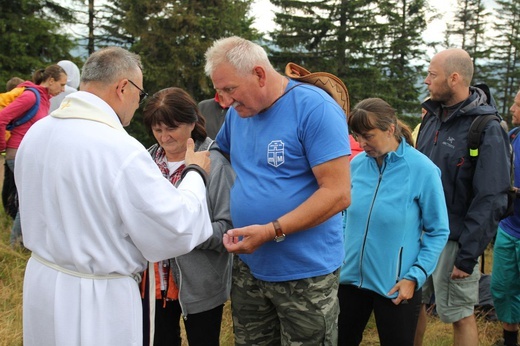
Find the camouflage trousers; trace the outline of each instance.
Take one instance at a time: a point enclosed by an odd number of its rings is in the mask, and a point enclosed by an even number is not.
[[[234,256],[231,296],[231,302],[235,339],[235,345],[328,345],[337,345],[337,341],[339,305],[337,294],[339,282],[339,269],[331,274],[298,280],[282,282],[268,282],[256,279],[252,276],[248,267],[238,256]]]

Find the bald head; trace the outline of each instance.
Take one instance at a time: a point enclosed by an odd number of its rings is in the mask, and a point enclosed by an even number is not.
[[[473,63],[468,53],[461,49],[453,49],[455,48],[442,51],[436,54],[431,60],[428,70],[428,74],[424,82],[427,86],[432,101],[439,102],[446,106],[450,106],[461,102],[467,98],[470,92],[470,86],[473,74]]]
[[[450,76],[453,73],[457,73],[461,77],[461,81],[466,88],[470,86],[474,71],[473,66],[473,62],[469,54],[465,50],[457,48],[451,48],[440,52],[435,55],[432,60],[438,60],[439,65],[443,66],[444,72],[446,76]]]

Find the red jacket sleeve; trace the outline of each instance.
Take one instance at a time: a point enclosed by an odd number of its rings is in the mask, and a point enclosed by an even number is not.
[[[24,115],[36,102],[36,96],[31,90],[25,90],[22,94],[6,107],[0,111],[0,150],[1,152],[5,151],[6,147],[5,135],[6,127],[11,121]]]

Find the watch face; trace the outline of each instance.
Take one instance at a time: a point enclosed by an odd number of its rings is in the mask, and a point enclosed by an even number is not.
[[[280,235],[282,236],[276,236],[274,239],[275,242],[281,242],[285,240],[285,234]]]

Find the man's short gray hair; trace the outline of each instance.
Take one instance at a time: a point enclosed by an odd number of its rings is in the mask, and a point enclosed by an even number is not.
[[[96,82],[111,83],[128,75],[129,71],[133,71],[137,68],[142,69],[141,59],[138,55],[120,47],[108,47],[99,50],[90,55],[82,68],[81,79],[81,83]]]
[[[224,38],[215,41],[211,47],[206,51],[205,56],[206,59],[205,70],[206,75],[211,77],[216,67],[222,63],[230,63],[240,74],[247,74],[252,73],[253,66],[260,65],[266,68],[272,68],[266,52],[261,46],[248,40],[233,35],[232,37]]]

